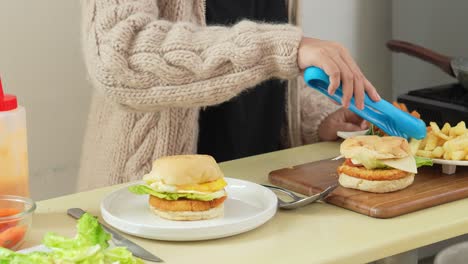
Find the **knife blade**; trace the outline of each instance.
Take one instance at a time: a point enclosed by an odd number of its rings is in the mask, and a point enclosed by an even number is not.
[[[116,246],[124,246],[135,256],[142,259],[155,262],[163,262],[163,260],[158,257],[154,255],[150,252],[119,234],[117,231],[101,222],[99,222],[105,231],[112,235],[112,240]],[[71,208],[67,210],[67,214],[75,219],[79,219],[85,212],[85,211],[79,208]]]

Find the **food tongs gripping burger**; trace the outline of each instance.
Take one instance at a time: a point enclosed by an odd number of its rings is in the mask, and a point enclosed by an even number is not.
[[[160,217],[172,220],[198,220],[209,219],[223,216],[224,212],[224,202],[228,195],[224,189],[227,184],[223,177],[223,174],[213,157],[206,155],[178,155],[164,157],[154,161],[152,171],[143,177],[146,184],[142,185],[135,185],[128,187],[131,192],[137,194],[149,194],[149,205],[151,210]]]
[[[407,140],[400,137],[393,137],[387,136],[383,137],[375,136],[357,136],[346,139],[341,145],[340,151],[346,160],[342,165],[338,167],[339,182],[343,187],[378,193],[382,193],[395,191],[403,189],[412,184],[418,167],[426,165],[432,165],[432,160],[427,158],[417,157],[413,155]]]

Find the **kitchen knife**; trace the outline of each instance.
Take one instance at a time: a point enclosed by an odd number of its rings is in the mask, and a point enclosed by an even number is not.
[[[156,262],[162,262],[164,261],[143,248],[119,234],[118,232],[100,222],[104,230],[112,235],[112,240],[116,246],[121,246],[125,247],[136,257],[146,260]],[[67,210],[67,214],[76,219],[78,219],[86,212],[79,208],[71,208]]]

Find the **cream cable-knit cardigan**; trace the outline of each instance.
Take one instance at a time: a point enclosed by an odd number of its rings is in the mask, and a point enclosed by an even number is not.
[[[205,26],[205,0],[83,0],[83,38],[86,63],[91,81],[96,89],[93,94],[87,129],[83,149],[78,188],[83,190],[140,179],[149,170],[154,159],[166,155],[197,152],[198,119],[200,108],[215,105],[226,101],[261,82],[271,78],[293,79],[298,77],[297,53],[302,34],[300,28],[290,25],[275,25],[244,21],[232,27]],[[288,87],[288,119],[289,129],[285,129],[289,146],[318,141],[317,128],[324,117],[336,107],[310,88],[299,88],[295,80]],[[289,6],[296,6],[295,2]]]

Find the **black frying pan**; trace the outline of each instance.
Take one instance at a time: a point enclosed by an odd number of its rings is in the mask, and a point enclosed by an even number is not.
[[[450,75],[458,79],[460,83],[464,88],[468,90],[468,58],[462,57],[451,57],[444,55],[440,54],[436,52],[420,46],[407,42],[395,40],[391,40],[387,42],[387,47],[392,51],[397,52],[401,52],[411,56],[416,57],[437,66],[445,72]]]

